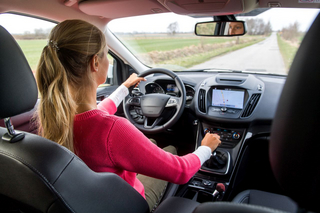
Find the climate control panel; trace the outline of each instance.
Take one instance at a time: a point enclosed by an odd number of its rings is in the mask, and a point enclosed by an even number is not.
[[[208,132],[216,134],[218,134],[222,143],[221,146],[227,148],[232,148],[241,140],[244,130],[240,129],[231,129],[216,127],[203,124],[204,134],[208,133]]]

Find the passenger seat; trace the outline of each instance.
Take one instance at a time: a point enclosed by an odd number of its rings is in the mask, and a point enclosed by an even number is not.
[[[293,200],[286,196],[267,192],[256,190],[245,190],[237,195],[233,200],[232,202],[237,203],[243,203],[253,205],[262,206],[266,207],[280,210],[288,212],[297,212],[298,208],[298,206]]]

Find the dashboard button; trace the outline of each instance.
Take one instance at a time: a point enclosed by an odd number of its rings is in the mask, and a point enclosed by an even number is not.
[[[236,132],[234,134],[233,132],[232,138],[235,139],[239,139],[240,138],[240,134]]]
[[[222,107],[220,110],[223,112],[226,112],[227,110],[227,108],[226,107]]]
[[[221,111],[220,108],[212,107],[209,109],[213,112],[220,112]]]
[[[211,186],[212,184],[212,182],[210,181],[204,180],[203,183],[203,185],[207,186]]]
[[[207,133],[210,133],[210,131],[207,127],[204,131],[205,135]]]

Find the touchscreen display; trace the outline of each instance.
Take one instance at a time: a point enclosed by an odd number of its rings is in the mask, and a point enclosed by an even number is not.
[[[244,96],[244,91],[225,90],[215,89],[213,89],[212,92],[212,106],[223,107],[227,107],[241,109],[243,108]]]

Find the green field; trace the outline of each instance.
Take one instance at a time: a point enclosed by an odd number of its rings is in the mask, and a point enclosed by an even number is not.
[[[168,53],[170,54],[170,60],[166,61],[162,61],[161,65],[162,64],[175,63],[180,65],[184,65],[184,67],[189,67],[198,63],[200,63],[218,55],[251,45],[263,39],[262,37],[256,38],[254,37],[255,41],[246,42],[241,44],[235,45],[232,47],[224,48],[226,47],[218,47],[214,49],[204,53],[197,53],[191,56],[172,56],[171,53],[172,51],[179,50],[189,47],[193,50],[193,46],[200,47],[210,44],[210,45],[217,44],[223,44],[233,42],[235,43],[237,37],[223,38],[211,38],[203,37],[177,36],[177,35],[173,37],[150,36],[130,38],[122,38],[124,43],[134,48],[136,48],[134,52],[136,54],[143,54],[158,51]],[[25,54],[28,61],[32,70],[36,70],[41,53],[43,48],[47,42],[46,40],[17,40],[18,43]],[[240,41],[244,41],[247,39],[253,39],[249,36],[240,37]]]
[[[126,46],[130,46],[134,49],[139,49],[140,54],[141,53],[145,53],[153,51],[167,51],[181,48],[193,45],[221,43],[229,41],[235,40],[235,38],[214,38],[216,39],[199,37],[194,38],[182,37],[161,38],[147,37],[146,38],[140,37],[142,38],[130,39],[124,39],[123,41]]]
[[[289,70],[290,67],[297,51],[298,49],[298,47],[294,46],[282,39],[280,35],[278,34],[277,36],[279,48],[285,64],[287,70]]]
[[[17,40],[17,42],[20,46],[26,57],[32,70],[34,71],[37,67],[39,59],[40,59],[41,53],[44,47],[47,43],[47,40]]]

